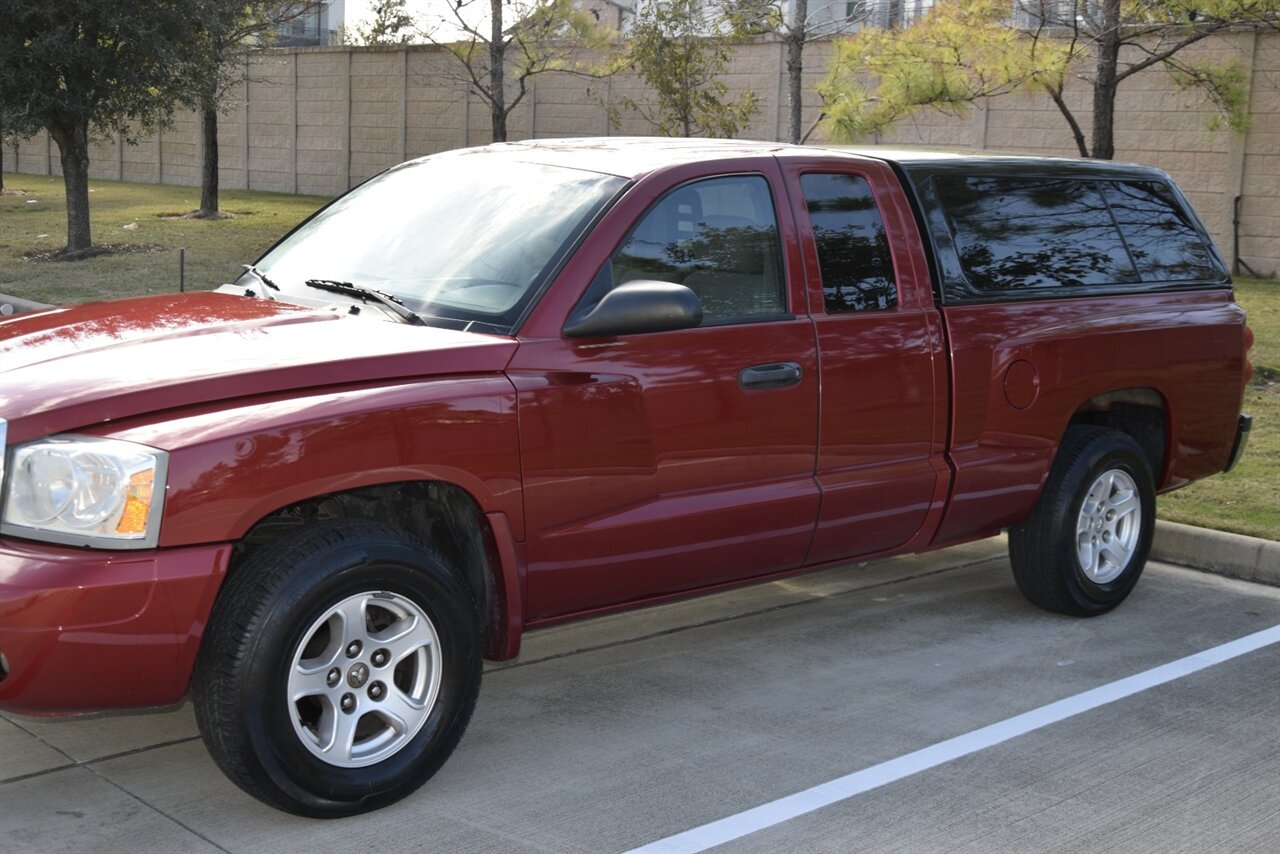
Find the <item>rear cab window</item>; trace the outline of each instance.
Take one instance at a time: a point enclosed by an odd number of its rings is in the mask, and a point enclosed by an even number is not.
[[[960,262],[971,285],[985,291],[1137,282],[1136,271],[1100,189],[1094,182],[1067,180],[1036,180],[947,176],[934,179],[950,223]]]
[[[1140,277],[1145,282],[1203,280],[1213,278],[1215,274],[1212,257],[1191,219],[1167,186],[1154,182],[1127,181],[1103,183],[1103,190],[1121,233],[1126,241]]]
[[[1101,166],[1095,172],[1059,167],[1056,174],[1021,173],[1007,165],[997,174],[982,174],[981,163],[969,169],[916,170],[911,174],[936,255],[944,303],[985,302],[1053,296],[1086,296],[1187,287],[1223,286],[1230,280],[1200,223],[1162,173],[1149,169],[1141,177]],[[1139,167],[1122,167],[1137,173]]]

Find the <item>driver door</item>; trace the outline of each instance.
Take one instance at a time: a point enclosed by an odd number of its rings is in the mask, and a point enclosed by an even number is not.
[[[527,536],[526,614],[533,621],[712,586],[800,565],[816,525],[819,497],[813,475],[816,460],[818,391],[815,334],[781,237],[774,179],[762,172],[704,178],[675,186],[652,203],[597,272],[584,301],[631,279],[652,279],[683,284],[698,294],[705,315],[698,328],[597,338],[524,340],[507,371],[517,388]]]

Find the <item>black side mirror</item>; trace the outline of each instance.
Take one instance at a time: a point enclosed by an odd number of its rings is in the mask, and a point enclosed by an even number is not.
[[[563,335],[573,338],[596,337],[676,330],[695,327],[701,323],[703,314],[699,299],[693,291],[683,285],[649,280],[634,280],[620,285],[607,293],[593,307],[581,312],[575,310],[564,327]]]

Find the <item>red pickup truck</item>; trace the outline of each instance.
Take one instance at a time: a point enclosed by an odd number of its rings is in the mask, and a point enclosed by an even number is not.
[[[483,659],[514,658],[527,628],[875,556],[936,548],[1008,531],[1014,580],[1035,605],[1085,617],[1112,609],[1134,588],[1151,544],[1156,495],[1231,467],[1250,426],[1240,411],[1251,338],[1221,259],[1181,194],[1161,171],[1112,163],[875,150],[837,151],[742,142],[598,139],[501,145],[436,155],[390,169],[324,208],[219,291],[53,309],[0,323],[0,443],[5,447],[0,531],[0,709],[54,713],[176,703],[190,690],[201,731],[217,763],[252,796],[307,816],[356,813],[392,802],[419,787],[454,750],[475,704]]]

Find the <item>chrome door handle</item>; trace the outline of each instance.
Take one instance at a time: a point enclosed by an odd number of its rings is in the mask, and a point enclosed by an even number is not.
[[[745,368],[739,372],[739,383],[742,388],[755,390],[762,389],[782,388],[796,385],[801,381],[803,374],[801,366],[793,362],[783,362],[758,365]]]

